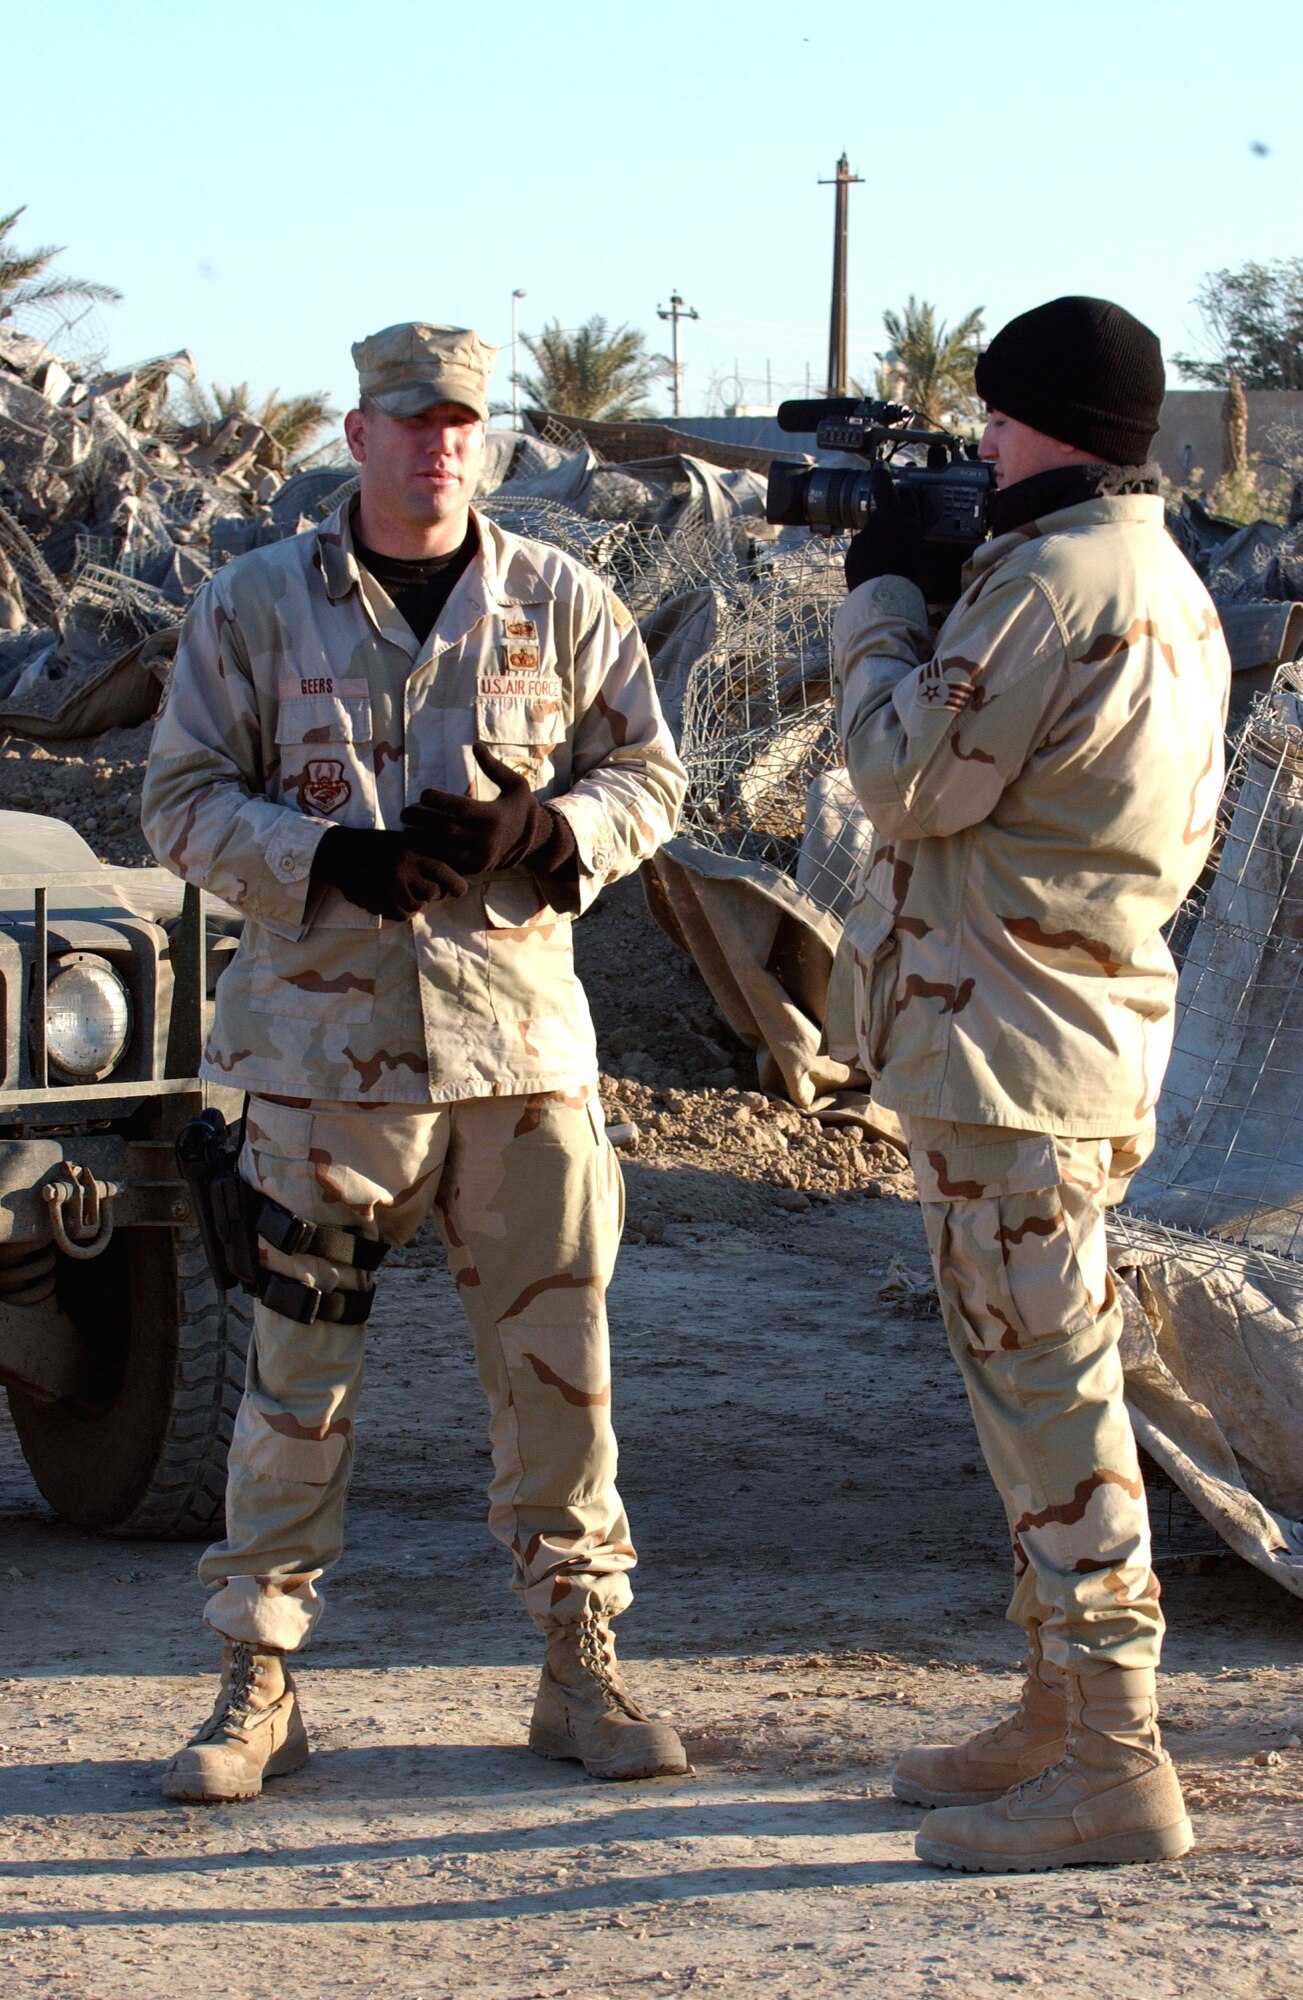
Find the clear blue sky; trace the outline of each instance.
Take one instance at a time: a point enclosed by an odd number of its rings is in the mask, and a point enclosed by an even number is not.
[[[833,195],[817,185],[844,147],[865,184],[851,193],[850,363],[861,374],[884,343],[880,313],[915,291],[951,318],[981,303],[990,331],[1018,310],[1066,290],[1115,296],[1155,327],[1169,351],[1198,336],[1191,300],[1206,270],[1303,252],[1303,135],[1287,80],[1298,67],[1298,0],[1253,0],[1232,10],[1207,0],[996,0],[815,8],[805,5],[487,0],[454,8],[442,0],[259,0],[40,0],[8,15],[1,211],[28,202],[14,242],[66,244],[60,268],[118,285],[125,303],[98,315],[114,365],[188,345],[206,378],[352,397],[350,340],[397,319],[424,317],[474,325],[490,341],[508,341],[512,287],[525,287],[521,326],[575,325],[597,310],[669,345],[655,312],[677,286],[702,317],[684,330],[685,409],[703,408],[710,384],[739,371],[747,400],[762,400],[767,363],[777,392],[798,392],[808,361],[817,387],[826,356]],[[510,396],[504,355],[494,393]]]

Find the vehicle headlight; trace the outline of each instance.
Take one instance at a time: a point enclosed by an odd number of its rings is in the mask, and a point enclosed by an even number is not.
[[[50,1066],[68,1081],[95,1081],[103,1078],[120,1062],[130,1039],[132,1017],[129,993],[120,977],[107,962],[89,955],[59,961],[52,967],[47,990],[46,1045]]]

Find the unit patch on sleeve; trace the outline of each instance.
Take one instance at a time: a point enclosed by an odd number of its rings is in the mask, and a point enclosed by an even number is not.
[[[969,662],[961,660],[945,660],[934,656],[918,673],[915,690],[915,698],[919,706],[928,709],[942,708],[953,711],[960,711],[967,707],[974,697],[973,667]]]
[[[344,775],[344,766],[341,761],[332,759],[314,759],[307,762],[299,788],[300,798],[310,809],[327,816],[347,802],[352,797],[352,785]]]

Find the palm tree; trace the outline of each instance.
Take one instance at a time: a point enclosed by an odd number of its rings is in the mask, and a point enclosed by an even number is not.
[[[56,304],[61,302],[89,304],[119,302],[122,296],[116,289],[90,281],[66,276],[43,276],[47,266],[63,252],[61,246],[41,246],[24,254],[7,242],[10,232],[25,211],[25,205],[0,219],[0,323],[12,317],[15,312],[30,306]]]
[[[255,405],[246,382],[227,389],[214,383],[214,399],[222,416],[243,415],[260,425],[282,446],[290,458],[301,455],[339,415],[324,391],[307,392],[282,398],[278,389],[272,389],[259,405]]]
[[[669,365],[664,358],[646,353],[643,334],[624,325],[610,331],[605,317],[596,313],[572,334],[551,321],[538,336],[520,336],[540,372],[534,376],[521,376],[518,383],[526,399],[536,407],[564,415],[612,421],[636,419],[649,415],[647,392],[651,382],[667,372]]]
[[[886,309],[882,318],[891,346],[879,370],[878,393],[885,393],[917,410],[933,428],[974,420],[976,413],[974,375],[983,327],[983,308],[972,309],[952,329],[938,321],[935,305],[911,295],[902,314]]]
[[[284,450],[291,463],[307,454],[318,437],[339,415],[323,390],[284,397],[274,388],[257,404],[247,382],[226,387],[214,382],[210,393],[197,384],[186,394],[187,413],[197,422],[216,422],[235,415],[260,425]]]

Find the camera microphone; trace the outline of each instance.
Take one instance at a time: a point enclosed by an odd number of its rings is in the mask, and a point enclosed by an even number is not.
[[[779,404],[776,420],[782,430],[789,433],[815,433],[822,423],[847,418],[861,408],[861,398],[846,397],[829,399],[789,400]]]

